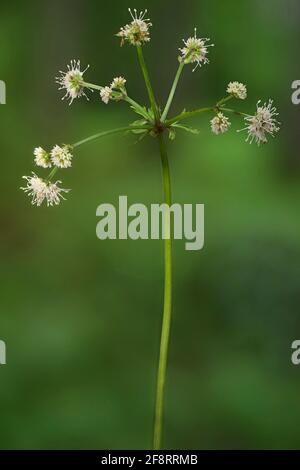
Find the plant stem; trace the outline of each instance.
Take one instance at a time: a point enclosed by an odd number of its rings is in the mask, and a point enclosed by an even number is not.
[[[172,279],[172,263],[171,240],[171,219],[168,215],[165,229],[169,236],[164,241],[164,302],[161,335],[159,359],[157,378],[156,400],[155,411],[154,429],[153,448],[156,450],[160,449],[161,445],[163,421],[164,397],[167,366],[168,352],[171,318]],[[171,204],[171,188],[170,173],[167,154],[163,134],[158,135],[162,166],[164,195],[164,201],[169,207]]]
[[[151,119],[150,118],[150,116],[147,111],[147,110],[142,107],[144,106],[142,106],[127,95],[126,96],[124,99],[125,101],[129,103],[134,110],[138,110],[141,115],[147,120]]]
[[[142,129],[149,130],[151,126],[129,126],[106,131],[95,134],[75,143],[70,146],[74,148],[78,147],[84,144],[105,136],[111,135],[124,132],[138,129]],[[58,170],[58,167],[54,167],[50,172],[47,178],[48,181],[52,181],[51,180]]]
[[[242,112],[237,111],[233,109],[228,108],[220,107],[220,110],[226,112],[235,114],[241,116],[246,117],[250,117],[250,115]]]
[[[219,101],[218,101],[216,106],[218,107],[232,99],[233,99],[233,95],[228,95],[230,96],[227,96],[223,98]]]
[[[132,130],[139,129],[143,129],[147,130],[150,129],[150,126],[130,126],[118,128],[102,132],[95,134],[75,143],[71,146],[74,148],[94,140],[103,137]]]
[[[149,117],[146,113],[142,106],[127,95],[126,93],[126,96],[124,92],[123,96],[121,90],[119,93],[118,91],[114,93],[116,93],[120,95],[120,97],[136,108],[138,109],[142,112],[143,111],[146,118],[148,119]],[[90,89],[94,89],[100,91],[103,89],[103,86],[98,85],[87,82],[82,81],[81,84],[83,86]]]
[[[173,118],[166,121],[165,122],[166,125],[168,126],[174,123],[194,116],[201,113],[207,112],[211,112],[216,111],[216,108],[214,107],[208,107],[204,108],[201,108],[191,111],[184,112],[178,115]]]
[[[47,180],[50,182],[58,170],[58,167],[54,167],[50,172],[48,176]]]
[[[136,46],[137,48],[138,57],[139,61],[142,71],[147,89],[149,98],[151,105],[152,110],[156,121],[157,123],[159,120],[159,114],[155,98],[150,79],[147,67],[144,58],[141,46]]]
[[[180,77],[183,70],[184,65],[185,65],[183,61],[181,62],[180,62],[173,84],[169,95],[165,108],[161,117],[161,119],[163,122],[166,118],[173,100],[174,96],[178,83]]]
[[[103,87],[98,85],[86,82],[85,81],[81,81],[80,84],[85,87],[91,89],[93,89],[101,91]]]

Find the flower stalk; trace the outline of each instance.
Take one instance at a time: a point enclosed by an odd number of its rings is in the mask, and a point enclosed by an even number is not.
[[[153,114],[157,123],[159,122],[159,113],[154,94],[150,80],[150,79],[147,67],[145,62],[143,53],[142,48],[139,44],[137,47],[137,51],[139,63],[142,71],[149,97]]]
[[[158,450],[161,448],[162,436],[165,389],[167,365],[171,320],[172,286],[172,251],[170,211],[166,219],[166,224],[164,229],[167,236],[164,241],[164,299],[162,323],[160,346],[158,370],[157,375],[156,401],[155,408],[153,447],[154,450]],[[170,208],[171,204],[171,182],[169,165],[166,147],[163,135],[159,133],[158,138],[162,168],[162,174],[164,194],[164,201]]]
[[[216,112],[218,108],[214,107],[209,107],[199,108],[195,110],[191,111],[185,111],[166,121],[165,122],[165,126],[170,126],[175,123],[179,122],[183,120],[188,119],[197,115],[200,114],[207,112]]]
[[[161,117],[162,122],[165,121],[165,120],[167,116],[174,97],[177,86],[181,75],[185,64],[182,60],[179,64],[179,66],[172,86],[170,92],[167,102]]]

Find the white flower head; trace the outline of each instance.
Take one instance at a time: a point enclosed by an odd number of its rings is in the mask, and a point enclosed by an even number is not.
[[[245,85],[236,81],[228,83],[227,92],[228,93],[232,95],[236,98],[238,99],[245,100],[247,97],[247,89]]]
[[[56,77],[56,81],[60,86],[59,90],[64,89],[67,93],[63,96],[62,101],[66,98],[71,100],[69,104],[72,104],[73,100],[82,96],[85,96],[88,100],[88,98],[84,91],[84,87],[82,84],[83,79],[83,75],[89,67],[89,64],[82,72],[81,69],[80,60],[71,60],[70,64],[66,66],[68,70],[65,72],[60,70],[60,76]]]
[[[194,32],[194,36],[189,38],[186,40],[183,39],[184,47],[178,49],[181,53],[179,60],[184,62],[185,64],[192,63],[197,63],[193,71],[195,71],[198,66],[209,63],[209,59],[207,57],[208,51],[208,47],[212,47],[215,45],[206,43],[211,40],[208,38],[197,38],[197,30],[195,27]]]
[[[112,93],[113,91],[110,87],[106,86],[101,89],[100,94],[102,100],[105,104],[109,104],[108,103],[112,97]]]
[[[34,149],[34,160],[37,166],[39,166],[45,168],[49,168],[52,166],[51,162],[50,157],[47,151],[45,151],[42,147],[38,147]]]
[[[138,14],[136,9],[134,9],[134,14],[129,7],[129,12],[132,18],[132,22],[130,24],[126,24],[123,28],[122,26],[120,30],[116,35],[121,38],[121,47],[125,41],[129,42],[131,45],[138,46],[150,41],[149,29],[152,25],[149,19],[145,18],[148,10],[142,11]]]
[[[73,155],[70,153],[71,146],[65,145],[61,146],[55,145],[51,151],[50,155],[52,163],[56,166],[60,168],[66,168],[71,167]]]
[[[120,76],[121,77],[115,77],[112,82],[110,86],[111,89],[121,89],[125,87],[126,79]]]
[[[32,176],[23,176],[23,178],[27,181],[27,185],[26,187],[22,187],[19,189],[25,190],[23,191],[32,197],[32,204],[37,204],[35,205],[40,206],[46,197],[47,191],[47,185],[45,181],[37,176],[34,172],[32,172]]]
[[[32,176],[22,176],[27,182],[27,186],[20,188],[32,198],[32,204],[39,206],[46,200],[47,206],[51,206],[59,204],[60,200],[66,198],[62,195],[70,190],[59,187],[58,184],[62,182],[58,181],[54,183],[45,181],[34,173],[32,173]]]
[[[47,202],[47,206],[51,206],[60,204],[61,199],[65,200],[63,193],[66,193],[70,191],[70,189],[65,189],[58,186],[61,182],[62,181],[57,181],[54,183],[48,183],[47,188],[46,198]]]
[[[231,124],[229,120],[226,116],[222,115],[224,114],[220,112],[211,120],[211,129],[213,133],[217,135],[222,134],[229,130]]]
[[[240,131],[246,130],[248,134],[246,141],[251,143],[254,141],[259,145],[267,142],[267,134],[269,134],[273,137],[280,129],[280,124],[276,118],[278,115],[276,107],[273,106],[273,101],[270,99],[268,103],[261,105],[261,101],[258,101],[256,114],[253,116],[249,116],[245,117],[245,121],[247,125],[244,129]]]

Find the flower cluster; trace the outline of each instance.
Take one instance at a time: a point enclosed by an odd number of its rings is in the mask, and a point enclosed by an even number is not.
[[[32,204],[35,205],[40,206],[45,199],[47,206],[59,205],[61,199],[65,199],[63,193],[69,192],[69,189],[65,189],[58,186],[62,182],[57,180],[54,184],[39,177],[34,173],[32,171],[32,176],[22,176],[27,182],[26,187],[21,187],[22,190],[30,196],[32,197]]]
[[[211,131],[217,135],[222,134],[229,130],[229,128],[231,124],[229,120],[223,113],[219,112],[211,121]]]
[[[273,137],[280,129],[280,124],[277,119],[278,114],[276,109],[273,105],[273,101],[270,99],[268,103],[261,104],[261,100],[257,104],[257,110],[254,116],[245,116],[246,127],[241,130],[246,130],[248,134],[246,141],[250,141],[251,144],[254,141],[259,145],[267,142],[267,134],[269,134]]]
[[[106,105],[109,102],[112,96],[112,89],[108,86],[106,86],[101,89],[100,94],[102,100]]]
[[[209,59],[207,57],[208,51],[208,47],[213,47],[213,44],[206,44],[211,39],[207,38],[197,38],[197,30],[195,27],[194,32],[194,36],[189,38],[186,40],[183,39],[184,47],[179,49],[181,56],[179,57],[179,61],[183,61],[185,64],[192,63],[196,63],[196,67],[192,70],[195,71],[198,66],[209,63]]]
[[[126,24],[123,28],[122,26],[120,30],[116,35],[121,38],[121,44],[122,46],[126,40],[130,44],[135,46],[139,46],[145,43],[150,41],[149,29],[152,25],[149,19],[146,19],[147,10],[143,11],[138,14],[136,9],[134,9],[134,15],[129,7],[129,12],[132,18],[132,22],[130,24]]]
[[[50,168],[53,166],[60,168],[66,168],[71,167],[73,155],[71,154],[72,146],[68,145],[63,145],[61,146],[55,145],[49,153],[41,147],[34,148],[34,160],[37,166],[44,168]]]
[[[60,89],[66,90],[66,92],[62,99],[63,101],[65,98],[70,99],[70,104],[72,104],[73,100],[82,96],[84,96],[88,99],[87,95],[85,94],[83,82],[83,75],[89,67],[89,64],[82,72],[81,69],[80,60],[71,60],[70,64],[67,67],[67,72],[60,71],[60,76],[56,77],[56,82],[60,85]]]
[[[86,82],[83,77],[89,66],[82,70],[80,60],[71,60],[65,72],[61,71],[56,81],[65,92],[63,99],[68,98],[71,104],[75,99],[86,95],[85,90],[98,90],[102,101],[107,104],[112,100],[116,101],[123,100],[129,103],[134,112],[143,118],[133,122],[126,130],[140,135],[140,139],[147,135],[156,137],[159,133],[167,131],[170,139],[174,139],[178,128],[196,134],[196,130],[180,124],[183,119],[207,111],[213,111],[215,115],[210,121],[211,131],[217,135],[226,133],[231,128],[231,123],[226,114],[230,113],[244,117],[245,127],[240,131],[248,131],[246,142],[266,143],[268,135],[274,136],[279,130],[280,124],[277,119],[278,113],[271,100],[263,104],[258,100],[256,114],[251,115],[229,108],[225,104],[234,98],[240,100],[245,100],[247,96],[247,89],[246,85],[237,81],[231,81],[227,86],[225,96],[213,106],[209,108],[200,108],[190,112],[183,112],[172,119],[168,119],[168,114],[181,72],[186,64],[196,64],[193,70],[209,62],[208,56],[209,48],[213,46],[208,38],[199,38],[195,27],[194,35],[183,41],[184,46],[180,48],[179,67],[165,107],[162,113],[156,102],[150,82],[140,47],[150,41],[150,28],[152,24],[146,16],[147,10],[138,13],[136,9],[128,9],[131,16],[131,22],[122,27],[116,35],[121,38],[121,46],[126,42],[138,47],[138,53],[150,100],[151,108],[141,105],[128,96],[126,88],[126,79],[121,76],[115,77],[109,85],[102,86]],[[45,199],[47,205],[58,205],[60,200],[64,199],[63,194],[69,191],[60,187],[61,181],[51,182],[57,170],[72,167],[72,145],[55,145],[49,152],[41,147],[34,148],[34,162],[39,167],[51,170],[47,179],[42,179],[34,173],[30,176],[24,176],[28,185],[23,189],[32,199],[32,203],[40,206]],[[76,143],[77,146],[98,137],[102,132]]]
[[[32,197],[32,204],[41,205],[45,199],[47,203],[47,206],[51,206],[59,204],[60,200],[65,199],[62,194],[70,191],[59,187],[60,181],[56,181],[55,183],[51,183],[50,175],[47,180],[41,178],[32,172],[32,176],[22,176],[27,182],[27,187],[21,187],[28,195]],[[73,156],[71,152],[73,146],[67,145],[63,145],[61,146],[55,145],[49,153],[41,147],[34,148],[34,161],[37,166],[44,168],[52,168],[52,172],[50,174],[54,175],[58,168],[67,168],[71,166]]]
[[[43,168],[50,168],[52,165],[49,153],[46,151],[41,147],[38,147],[34,149],[34,160],[37,166],[39,166]]]
[[[237,82],[230,82],[227,87],[227,93],[232,96],[224,98],[216,106],[217,114],[211,121],[211,131],[216,134],[221,134],[227,131],[231,124],[223,112],[232,112],[238,115],[244,116],[246,127],[238,131],[238,132],[247,130],[248,134],[246,141],[251,143],[254,141],[259,145],[262,143],[267,143],[267,135],[269,134],[273,137],[280,129],[280,124],[277,119],[278,114],[276,109],[273,105],[272,99],[262,105],[258,100],[256,113],[253,116],[229,109],[223,108],[224,103],[232,97],[242,100],[246,99],[247,95],[247,89],[244,84]]]
[[[102,100],[105,104],[109,104],[108,103],[114,96],[113,91],[118,91],[126,94],[125,83],[126,83],[126,79],[120,76],[121,77],[118,77],[114,78],[110,86],[106,86],[101,88],[100,92],[100,96]],[[117,100],[117,95],[116,98]]]
[[[247,89],[245,85],[236,81],[234,82],[230,82],[228,85],[227,89],[227,93],[231,94],[234,97],[238,99],[245,100],[247,97]]]
[[[55,145],[51,151],[50,156],[53,165],[59,168],[66,168],[71,167],[72,163],[72,160],[73,156],[70,151],[72,147],[67,145],[60,146],[56,145]]]

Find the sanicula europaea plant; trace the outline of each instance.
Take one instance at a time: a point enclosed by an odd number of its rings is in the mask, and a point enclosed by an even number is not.
[[[125,127],[100,132],[71,145],[55,145],[50,152],[38,146],[34,151],[34,161],[36,166],[51,170],[46,178],[42,178],[34,173],[30,176],[23,176],[28,183],[23,189],[32,199],[32,204],[39,206],[45,201],[50,206],[59,204],[69,190],[61,187],[61,181],[52,182],[57,170],[71,167],[74,152],[78,147],[96,139],[115,134],[133,133],[138,135],[140,139],[147,136],[157,139],[162,166],[164,201],[167,205],[171,206],[171,182],[165,135],[174,140],[176,131],[181,130],[197,134],[196,130],[181,124],[185,120],[206,113],[213,114],[210,124],[212,132],[218,135],[227,132],[231,125],[228,115],[232,114],[242,117],[245,122],[246,140],[257,144],[266,143],[268,134],[273,136],[279,131],[278,114],[271,99],[264,104],[258,101],[256,112],[252,115],[228,107],[228,102],[234,99],[245,100],[247,96],[247,90],[244,84],[234,81],[228,84],[225,96],[214,105],[183,112],[173,117],[168,117],[169,112],[181,74],[185,66],[192,64],[195,69],[209,63],[208,55],[212,46],[208,38],[198,38],[196,29],[191,37],[183,41],[183,47],[179,48],[179,66],[164,108],[160,108],[155,96],[143,52],[143,46],[150,41],[151,21],[146,18],[147,10],[138,14],[136,10],[130,11],[131,21],[119,30],[117,35],[121,40],[121,45],[128,43],[136,48],[139,63],[148,93],[150,104],[149,108],[140,104],[128,95],[125,77],[115,77],[110,85],[104,86],[86,82],[84,76],[87,68],[82,71],[80,61],[72,60],[66,72],[61,72],[56,81],[65,92],[65,96],[71,103],[76,99],[86,95],[89,91],[98,90],[101,101],[107,104],[111,101],[126,101],[139,118]],[[160,347],[157,377],[156,398],[154,418],[153,449],[161,449],[165,387],[171,318],[172,280],[172,268],[171,235],[164,240],[164,299]],[[171,233],[171,220],[168,216],[166,229]]]

